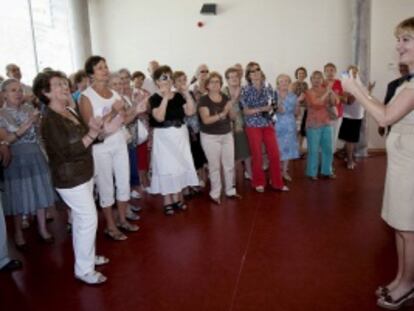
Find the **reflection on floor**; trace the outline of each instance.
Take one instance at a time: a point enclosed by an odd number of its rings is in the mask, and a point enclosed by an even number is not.
[[[341,160],[336,160],[337,179],[312,181],[303,176],[305,160],[292,162],[291,174],[294,179],[289,193],[266,192],[262,194],[252,191],[248,183],[239,176],[238,188],[243,200],[225,200],[220,207],[208,201],[206,192],[189,200],[189,210],[169,218],[163,215],[159,198],[147,197],[136,202],[144,206],[139,223],[141,231],[130,235],[126,242],[112,242],[103,237],[102,220],[98,234],[98,252],[109,257],[112,263],[100,269],[110,279],[104,286],[89,287],[73,279],[73,257],[70,237],[65,230],[65,211],[57,210],[51,229],[57,240],[52,246],[39,244],[33,227],[27,232],[29,248],[25,253],[17,252],[11,242],[11,254],[24,261],[24,269],[11,275],[0,274],[0,310],[38,310],[130,310],[179,311],[276,310],[296,311],[327,310],[378,310],[375,304],[374,289],[392,277],[395,267],[394,246],[392,232],[380,219],[380,214],[385,168],[385,155],[377,155],[360,161],[354,171],[346,170]]]

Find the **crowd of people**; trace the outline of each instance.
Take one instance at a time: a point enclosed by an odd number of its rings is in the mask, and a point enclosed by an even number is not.
[[[287,192],[294,178],[289,171],[289,161],[303,157],[305,139],[307,148],[305,175],[311,180],[336,178],[333,163],[338,138],[344,142],[345,166],[351,170],[355,168],[355,145],[359,140],[364,107],[384,126],[398,121],[397,115],[387,118],[383,107],[374,107],[370,93],[373,85],[364,88],[358,77],[358,66],[348,66],[349,77],[344,79],[345,91],[337,76],[337,67],[329,62],[320,70],[312,71],[308,84],[306,67],[298,67],[294,73],[295,82],[289,74],[280,74],[274,80],[267,78],[258,62],[249,62],[244,68],[239,63],[229,67],[223,75],[202,63],[190,78],[182,71],[176,71],[155,61],[149,62],[148,77],[141,71],[131,72],[124,68],[112,73],[104,57],[91,55],[86,61],[84,68],[70,76],[48,67],[37,75],[31,87],[22,83],[20,68],[14,63],[6,67],[7,79],[1,82],[0,113],[0,149],[3,168],[4,190],[2,202],[5,215],[13,216],[14,240],[18,249],[25,251],[26,242],[22,228],[26,225],[24,218],[36,214],[39,238],[46,243],[53,243],[53,237],[47,227],[48,212],[59,198],[68,206],[68,222],[71,226],[75,256],[75,277],[89,284],[103,283],[107,278],[94,267],[110,262],[106,256],[96,255],[95,244],[97,225],[96,197],[104,215],[106,237],[118,241],[126,240],[130,233],[140,229],[133,221],[139,219],[139,207],[130,203],[131,198],[138,199],[144,195],[162,195],[164,212],[168,217],[187,209],[186,196],[203,191],[209,180],[209,198],[215,204],[221,204],[223,197],[240,200],[242,196],[237,190],[236,169],[240,169],[255,191]],[[5,238],[0,240],[0,266],[4,271],[21,268],[21,262],[8,259]],[[393,303],[401,290],[395,282],[378,290],[379,299]],[[0,215],[0,229],[5,232],[4,216]],[[412,130],[402,126],[393,127],[404,133]],[[400,29],[414,31],[413,24]],[[413,239],[400,233],[401,239]],[[392,110],[396,105],[390,105],[385,111]],[[387,200],[394,200],[388,192]],[[404,230],[413,230],[403,224]]]
[[[266,188],[280,192],[290,191],[287,185],[292,181],[288,165],[289,161],[300,158],[299,135],[307,137],[308,150],[306,175],[314,181],[319,177],[335,178],[332,166],[335,135],[333,129],[341,116],[340,112],[347,97],[342,90],[340,81],[335,78],[336,68],[332,63],[326,65],[323,72],[315,71],[311,76],[309,87],[306,81],[307,71],[303,67],[296,69],[294,83],[288,74],[278,75],[274,88],[256,62],[249,62],[245,69],[239,64],[229,67],[222,76],[219,72],[211,72],[206,64],[199,65],[190,84],[186,74],[181,71],[174,71],[168,66],[151,60],[148,68],[149,78],[141,71],[131,72],[124,68],[112,73],[102,56],[92,56],[85,62],[85,68],[70,76],[48,67],[36,76],[31,87],[22,84],[20,68],[15,64],[9,64],[6,68],[7,79],[2,82],[2,107],[0,111],[0,137],[4,153],[10,153],[12,160],[4,165],[4,187],[3,202],[5,214],[14,217],[14,240],[17,248],[23,250],[27,247],[22,228],[27,225],[27,217],[37,214],[39,236],[45,243],[53,243],[53,237],[48,231],[46,221],[49,211],[59,197],[69,207],[68,222],[71,226],[76,257],[75,275],[88,283],[102,282],[106,278],[94,270],[94,264],[109,261],[105,256],[95,256],[94,244],[97,227],[97,218],[94,194],[98,199],[105,221],[104,233],[111,239],[118,241],[127,239],[127,234],[140,229],[133,221],[139,219],[139,207],[129,203],[131,198],[139,198],[146,193],[162,195],[164,215],[172,215],[187,208],[184,195],[201,192],[209,180],[209,197],[214,204],[221,204],[222,194],[231,199],[242,199],[236,188],[236,166],[243,171],[243,175],[257,192],[264,192]],[[301,122],[304,128],[298,133],[297,125]],[[268,169],[268,182],[264,173]]]

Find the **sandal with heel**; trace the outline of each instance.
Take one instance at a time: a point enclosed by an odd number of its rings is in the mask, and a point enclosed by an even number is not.
[[[396,299],[394,299],[388,294],[382,297],[377,300],[377,305],[380,307],[390,310],[397,310],[403,307],[403,306],[410,305],[414,302],[414,288],[412,288],[406,293],[400,297]]]
[[[127,239],[127,236],[120,232],[116,232],[112,230],[108,229],[105,229],[104,233],[106,237],[112,240],[117,241],[122,241]]]
[[[187,210],[187,205],[186,203],[182,201],[177,201],[179,202],[176,202],[173,204],[175,209],[179,211],[183,211]]]
[[[122,222],[124,223],[119,223],[118,228],[125,232],[135,232],[139,230],[140,228],[139,226],[132,224],[128,222]]]
[[[164,208],[164,214],[167,216],[171,216],[175,214],[174,209],[174,205],[172,204],[168,204],[170,205],[165,205]]]
[[[379,298],[383,297],[389,294],[390,291],[388,287],[384,286],[380,286],[380,288],[379,286],[375,292],[375,295]]]

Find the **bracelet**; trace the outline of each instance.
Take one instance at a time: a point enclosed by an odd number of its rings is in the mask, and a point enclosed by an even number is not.
[[[92,142],[96,140],[97,137],[95,137],[91,136],[88,132],[86,135],[88,135],[86,136],[92,140]]]
[[[0,141],[0,145],[3,145],[8,146],[11,144],[9,142],[4,140],[5,141]]]
[[[106,137],[102,136],[98,135],[96,139],[96,142],[100,142],[98,143],[104,142],[105,138]]]

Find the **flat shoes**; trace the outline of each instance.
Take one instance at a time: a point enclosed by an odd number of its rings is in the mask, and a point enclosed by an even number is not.
[[[101,266],[106,264],[110,262],[109,258],[108,258],[104,256],[96,255],[95,258],[95,266]]]

